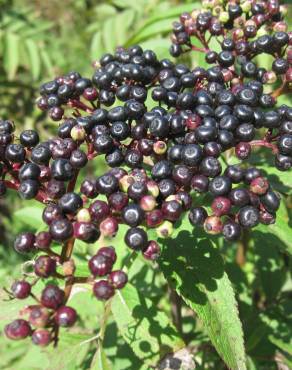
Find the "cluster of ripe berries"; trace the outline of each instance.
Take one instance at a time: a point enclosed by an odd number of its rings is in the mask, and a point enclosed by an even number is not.
[[[73,326],[77,319],[77,314],[75,309],[65,304],[68,299],[66,292],[57,286],[50,283],[46,285],[42,291],[39,300],[32,292],[32,288],[37,282],[30,283],[26,280],[20,280],[14,282],[8,292],[10,299],[24,299],[30,296],[37,300],[37,305],[29,305],[21,312],[21,316],[26,318],[17,319],[7,325],[4,330],[6,335],[9,339],[18,340],[31,336],[32,342],[36,345],[43,347],[47,346],[52,342],[57,343],[59,328],[62,327],[66,328]],[[101,247],[96,254],[89,259],[88,266],[93,278],[86,281],[92,282],[94,295],[99,299],[106,300],[113,296],[116,289],[120,289],[124,287],[127,282],[127,275],[121,270],[111,271],[117,258],[114,247]],[[45,279],[49,277],[54,277],[58,278],[66,276],[68,279],[72,278],[74,271],[74,266],[70,260],[69,263],[63,263],[63,271],[66,275],[62,276],[56,271],[57,265],[60,265],[61,259],[55,253],[54,257],[47,255],[42,255],[36,258],[33,265],[34,272],[36,277]],[[16,240],[15,245],[16,249],[24,245],[30,243],[32,248],[38,248],[45,253],[46,247],[40,247],[37,242],[37,238],[41,233],[36,236],[31,233],[22,233]]]
[[[114,247],[103,247],[87,262],[91,276],[76,277],[72,254],[76,238],[88,244],[116,236],[120,223],[128,226],[124,239],[127,246],[150,260],[157,259],[161,250],[155,240],[148,240],[147,229],[155,229],[159,239],[171,236],[174,226],[186,213],[191,225],[204,228],[208,234],[222,234],[227,241],[234,241],[240,238],[242,229],[275,222],[280,199],[260,170],[243,164],[225,165],[221,154],[227,151],[243,161],[250,155],[252,147],[262,146],[274,152],[276,168],[287,171],[292,165],[292,108],[285,105],[276,108],[276,99],[265,90],[269,72],[257,67],[251,59],[256,52],[239,53],[236,47],[237,39],[224,36],[235,28],[236,12],[250,14],[250,19],[262,19],[261,5],[255,4],[246,12],[246,1],[241,5],[233,3],[228,5],[235,24],[225,21],[221,53],[211,56],[211,50],[206,54],[207,61],[217,64],[207,69],[199,67],[192,70],[183,64],[176,64],[168,59],[159,60],[154,52],[136,45],[128,49],[118,48],[114,54],[105,54],[95,65],[96,69],[91,79],[84,78],[75,71],[44,84],[37,103],[40,109],[47,111],[53,120],[60,121],[56,137],[41,143],[36,130],[25,130],[16,138],[12,121],[0,121],[0,195],[4,195],[8,188],[16,190],[23,199],[36,199],[44,204],[43,219],[48,229],[36,233],[24,232],[17,236],[14,246],[19,253],[37,254],[33,264],[36,279],[53,277],[66,282],[64,290],[48,283],[38,300],[31,291],[31,284],[25,280],[17,282],[12,286],[10,294],[16,298],[35,297],[39,305],[28,307],[29,320],[18,319],[6,327],[6,335],[12,339],[21,339],[31,334],[35,343],[44,345],[57,340],[59,326],[70,326],[76,321],[76,312],[66,305],[73,284],[83,282],[92,284],[95,298],[106,300],[127,283],[127,275],[121,270],[112,271],[116,258]],[[175,45],[172,49],[183,46],[181,32],[187,35],[192,21],[194,34],[202,36],[220,15],[209,16],[209,11],[181,16],[181,23],[175,25]],[[81,170],[98,156],[103,156],[109,168],[102,176],[85,178],[77,191],[76,182]],[[281,57],[291,49],[291,34],[279,30],[272,37],[275,53]],[[288,59],[272,67],[283,79],[282,92],[289,87],[287,76],[292,61]],[[33,310],[47,317],[35,325]],[[266,45],[263,38],[256,40],[256,45]],[[273,9],[272,21],[277,16]],[[37,327],[33,332],[30,325]]]

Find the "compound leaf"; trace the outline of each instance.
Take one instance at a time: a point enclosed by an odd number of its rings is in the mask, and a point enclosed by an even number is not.
[[[112,301],[112,312],[118,327],[124,339],[131,347],[136,355],[146,363],[150,365],[155,365],[164,355],[178,350],[184,347],[183,341],[165,313],[157,309],[150,300],[141,295],[129,282],[121,291],[117,291]]]

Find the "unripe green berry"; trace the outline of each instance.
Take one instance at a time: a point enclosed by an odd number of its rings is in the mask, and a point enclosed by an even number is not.
[[[162,238],[166,238],[170,237],[173,232],[173,224],[169,221],[164,221],[163,223],[156,228],[156,232],[158,237]]]
[[[219,21],[223,23],[227,23],[229,20],[229,16],[228,12],[224,12],[224,11],[220,13],[219,17]]]
[[[119,181],[119,186],[122,191],[126,193],[130,185],[134,183],[134,179],[133,177],[129,175],[126,175],[122,177]]]
[[[84,141],[84,140],[86,136],[86,132],[84,128],[79,126],[74,126],[71,130],[71,137],[74,141],[78,141],[80,142]]]
[[[77,221],[80,222],[90,222],[91,220],[91,218],[89,210],[85,208],[83,208],[79,210],[76,216]]]
[[[241,5],[242,10],[245,14],[246,13],[250,12],[252,3],[251,2],[250,0],[246,0],[248,1],[244,1]]]
[[[156,182],[152,180],[148,180],[146,185],[147,187],[148,193],[154,197],[157,198],[159,194],[159,188]]]
[[[161,155],[165,153],[166,153],[167,149],[167,146],[165,142],[163,141],[158,141],[154,143],[153,148],[154,153],[159,154],[157,155]]]

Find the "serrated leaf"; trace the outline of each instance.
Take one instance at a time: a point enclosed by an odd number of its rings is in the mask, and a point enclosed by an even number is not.
[[[5,45],[4,49],[3,62],[4,68],[8,76],[9,81],[10,80],[14,79],[15,76],[18,68],[19,62],[19,37],[15,34],[8,32],[5,36],[4,45]]]
[[[102,345],[100,341],[99,340],[98,348],[95,354],[90,367],[90,370],[111,370],[111,367],[104,351],[102,347]]]
[[[246,364],[243,335],[242,327],[239,318],[237,305],[231,283],[227,275],[224,271],[224,266],[223,261],[217,249],[211,239],[202,234],[196,230],[194,234],[189,231],[190,227],[188,222],[185,218],[176,233],[175,239],[168,239],[163,241],[163,248],[159,264],[162,271],[171,286],[173,286],[189,307],[195,311],[202,322],[209,337],[217,351],[229,368],[233,369],[242,370],[246,369]]]
[[[292,234],[291,226],[289,224],[289,216],[285,205],[283,199],[279,209],[277,212],[276,223],[268,226],[264,225],[258,225],[256,229],[260,231],[268,236],[267,234],[271,233],[280,239],[281,243],[277,243],[277,247],[281,249],[284,252],[292,255],[292,246],[291,242]]]
[[[121,290],[116,292],[111,304],[112,312],[120,332],[125,340],[131,347],[136,355],[146,363],[150,365],[155,365],[164,355],[178,350],[184,347],[184,343],[164,312],[158,310],[151,301],[143,296],[129,283]]]
[[[30,39],[26,39],[25,42],[27,51],[29,56],[30,64],[30,69],[34,80],[38,80],[39,76],[40,76],[41,64],[39,49],[37,45],[34,41]]]

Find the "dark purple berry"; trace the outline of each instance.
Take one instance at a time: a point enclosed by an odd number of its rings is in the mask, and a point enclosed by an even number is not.
[[[111,272],[113,265],[112,259],[106,255],[104,254],[98,254],[90,258],[88,264],[89,270],[90,270],[93,276],[104,276]]]
[[[55,316],[55,321],[57,324],[58,325],[62,327],[69,327],[73,326],[77,319],[77,314],[74,308],[67,306],[63,306],[57,309]]]
[[[49,284],[43,290],[41,294],[41,303],[44,307],[56,310],[59,306],[61,306],[64,300],[64,291],[55,285]]]
[[[121,270],[115,270],[117,271],[112,271],[109,275],[108,280],[111,285],[116,289],[122,289],[126,284],[128,280],[127,274]]]
[[[32,252],[35,248],[35,235],[32,233],[28,232],[24,232],[24,233],[19,234],[16,238],[14,242],[14,247],[17,252],[22,253],[27,253]]]
[[[96,282],[93,287],[93,292],[96,298],[100,300],[107,300],[113,296],[115,291],[114,292],[114,287],[106,280],[100,280]]]

